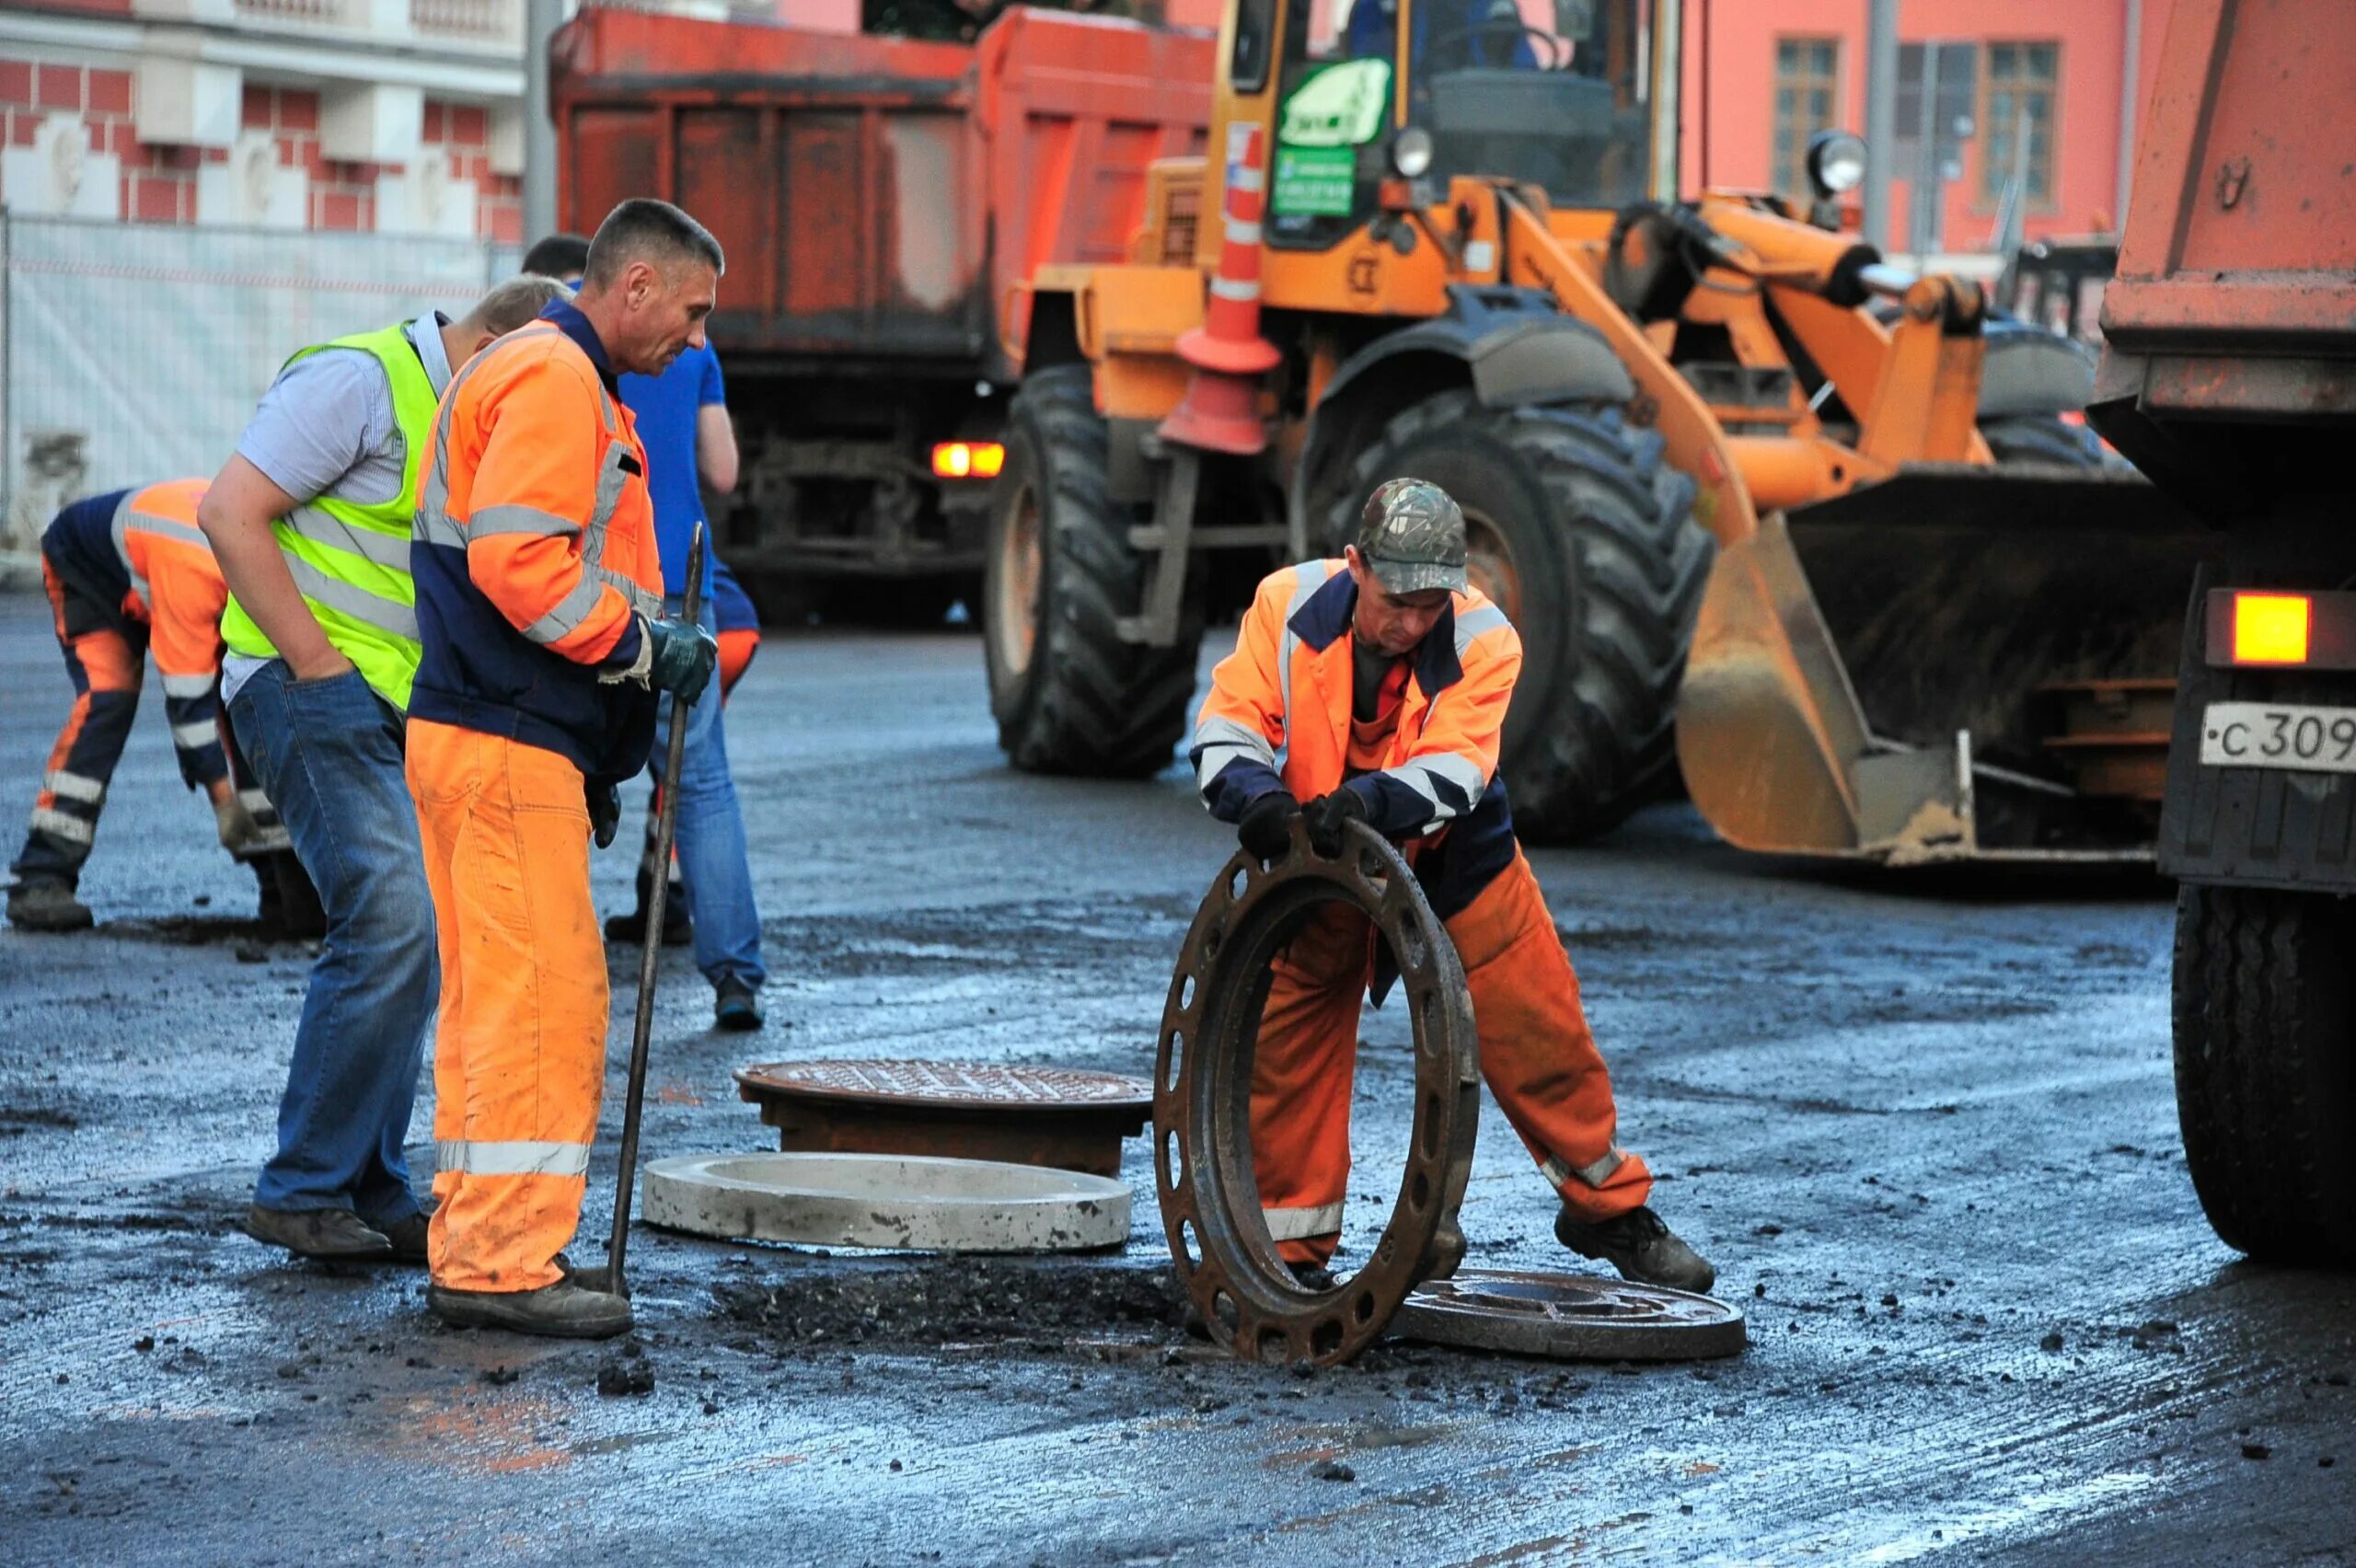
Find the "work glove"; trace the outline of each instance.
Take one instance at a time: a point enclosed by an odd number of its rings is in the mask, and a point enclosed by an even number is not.
[[[1237,837],[1243,849],[1263,862],[1279,859],[1288,852],[1291,840],[1290,820],[1300,812],[1299,802],[1291,793],[1279,790],[1260,796],[1247,807],[1237,823]]]
[[[601,849],[610,847],[618,835],[621,808],[618,789],[614,784],[584,778],[584,796],[595,847]]]
[[[219,840],[223,848],[235,856],[260,847],[263,831],[235,792],[231,790],[212,801]]]
[[[651,651],[647,679],[654,689],[673,694],[682,704],[691,705],[701,696],[715,671],[718,659],[718,645],[712,634],[698,625],[674,619],[647,620],[641,624]]]
[[[1368,820],[1368,810],[1364,798],[1354,790],[1339,788],[1311,801],[1303,811],[1311,845],[1318,854],[1329,859],[1340,856],[1344,844],[1348,822]]]

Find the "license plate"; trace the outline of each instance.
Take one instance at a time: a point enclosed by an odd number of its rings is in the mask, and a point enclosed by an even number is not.
[[[2207,705],[2203,716],[2200,760],[2204,766],[2277,768],[2356,774],[2356,708],[2305,706],[2242,702],[2217,702]]]

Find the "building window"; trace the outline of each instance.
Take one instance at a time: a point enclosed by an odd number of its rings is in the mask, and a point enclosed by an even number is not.
[[[1998,202],[2017,173],[2023,184],[2022,198],[2028,209],[2049,210],[2054,203],[2053,161],[2059,44],[2050,42],[1992,42],[1986,45],[1981,196],[1987,202]]]
[[[1810,136],[1837,123],[1840,40],[1831,38],[1782,38],[1776,43],[1773,188],[1783,194],[1805,197],[1810,192],[1806,171],[1806,152]]]

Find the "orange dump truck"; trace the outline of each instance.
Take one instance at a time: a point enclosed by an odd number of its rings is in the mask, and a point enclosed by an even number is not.
[[[560,156],[560,225],[585,233],[620,199],[654,194],[687,207],[720,237],[730,261],[710,331],[723,364],[745,467],[736,497],[717,529],[724,557],[771,611],[821,602],[887,617],[933,618],[979,574],[986,498],[1013,372],[1000,345],[997,317],[1011,288],[1044,263],[1122,260],[1145,213],[1149,165],[1201,150],[1209,114],[1212,39],[1123,21],[1014,8],[971,45],[816,33],[755,22],[715,23],[593,6],[557,35],[551,88]]]
[[[2119,451],[2214,527],[2221,549],[2194,584],[2182,646],[2158,848],[2161,870],[2180,879],[2174,983],[2175,1066],[2187,1163],[2206,1212],[2223,1240],[2267,1262],[2356,1266],[2356,534],[2348,473],[2356,441],[2356,0],[2176,0],[2141,144],[2129,219],[2102,316],[2107,346],[2087,417]]]

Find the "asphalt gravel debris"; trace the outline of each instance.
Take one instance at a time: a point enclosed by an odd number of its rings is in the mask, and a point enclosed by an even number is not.
[[[777,1341],[798,1345],[869,1343],[921,1345],[976,1343],[1049,1353],[1065,1351],[1070,1336],[1111,1332],[1160,1340],[1181,1327],[1184,1302],[1169,1267],[1126,1267],[1093,1262],[954,1257],[849,1266],[831,1273],[798,1273],[785,1285],[731,1279],[715,1284],[711,1294],[722,1315]]]
[[[607,1358],[598,1367],[595,1385],[599,1394],[607,1397],[634,1397],[651,1394],[655,1387],[655,1377],[652,1366],[642,1357],[635,1358],[623,1355]]]
[[[1347,1464],[1330,1458],[1319,1462],[1311,1468],[1309,1473],[1313,1479],[1337,1482],[1349,1482],[1357,1480],[1354,1469]]]

